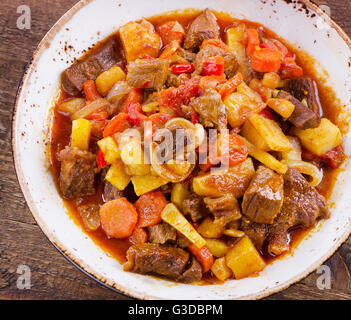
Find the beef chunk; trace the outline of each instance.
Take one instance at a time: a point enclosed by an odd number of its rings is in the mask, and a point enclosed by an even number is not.
[[[130,247],[127,252],[127,261],[124,266],[124,270],[144,274],[155,274],[167,277],[176,280],[181,277],[189,261],[189,253],[182,249],[171,246],[162,246],[157,244],[146,243],[142,244],[137,244]]]
[[[78,211],[85,227],[87,231],[94,231],[98,229],[100,225],[100,216],[99,214],[100,206],[96,204],[88,204],[86,205],[82,205],[78,207]]]
[[[225,106],[222,101],[221,95],[216,91],[212,89],[207,89],[203,95],[199,97],[194,99],[189,105],[200,115],[200,122],[206,127],[213,127],[215,126],[220,129],[222,128],[226,128],[227,122],[227,114]]]
[[[192,221],[195,222],[209,215],[209,211],[206,208],[202,198],[196,195],[197,194],[192,194],[190,198],[185,199],[182,204],[183,211],[184,215],[189,215]]]
[[[184,74],[176,75],[172,73],[168,73],[166,84],[167,84],[167,87],[178,87],[182,85],[185,85],[188,80],[190,79],[190,75],[186,74]]]
[[[233,53],[213,45],[208,44],[208,45],[203,46],[197,55],[194,65],[196,73],[201,75],[204,63],[211,57],[221,56],[225,59],[224,72],[227,77],[230,78],[234,76],[238,67],[238,63],[236,57]]]
[[[177,279],[177,281],[185,283],[190,283],[194,281],[198,281],[201,280],[202,276],[202,268],[200,263],[193,257],[191,257],[190,264],[186,271],[184,271],[182,275]]]
[[[184,60],[189,63],[194,63],[194,62],[196,58],[196,54],[190,51],[184,49],[180,46],[177,50],[175,54]]]
[[[77,148],[67,147],[59,153],[59,159],[61,162],[61,168],[59,180],[60,189],[64,197],[70,199],[94,194],[95,190],[94,186],[96,169],[96,156],[88,151],[82,151]]]
[[[207,39],[218,39],[220,36],[219,26],[218,26],[216,17],[209,9],[205,9],[192,23],[190,26],[184,41],[184,48],[193,51],[197,50],[203,41]]]
[[[104,185],[103,196],[104,201],[106,202],[123,197],[124,197],[123,191],[121,191],[110,183],[111,182],[105,181]]]
[[[211,211],[215,218],[218,222],[222,222],[224,225],[230,222],[237,220],[241,218],[241,213],[238,201],[234,196],[230,195],[225,195],[218,198],[204,198],[204,202],[207,208]]]
[[[244,195],[242,206],[243,212],[248,218],[254,222],[268,224],[272,224],[279,212],[283,203],[283,184],[284,184],[282,176],[276,173],[272,170],[264,166],[260,166],[257,170],[249,186]]]
[[[148,228],[148,238],[151,243],[161,244],[165,244],[167,242],[175,242],[176,240],[176,231],[173,227],[168,224],[163,222]]]
[[[84,81],[92,79],[95,80],[101,73],[109,69],[113,66],[118,63],[118,57],[115,48],[117,44],[115,40],[109,41],[98,49],[89,54],[82,60],[77,62],[63,72],[62,77],[62,84],[65,91],[71,95],[76,95],[82,90]]]
[[[245,233],[250,239],[258,250],[262,251],[263,249],[264,242],[266,238],[268,232],[268,228],[266,224],[252,223],[251,224],[242,226],[241,230],[245,232]]]
[[[309,182],[295,169],[288,169],[287,173],[284,176],[284,199],[282,208],[280,213],[275,220],[274,224],[269,227],[268,246],[268,252],[272,254],[277,255],[289,250],[289,236],[288,232],[290,228],[300,225],[306,227],[310,227],[314,225],[318,218],[329,218],[329,212],[324,197],[317,192],[315,188],[311,186]]]
[[[128,66],[127,82],[130,86],[138,88],[151,88],[157,90],[161,90],[167,79],[168,70],[169,62],[165,59],[138,59],[133,62],[130,62]]]

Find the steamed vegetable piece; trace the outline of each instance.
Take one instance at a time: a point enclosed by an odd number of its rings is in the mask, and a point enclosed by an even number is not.
[[[178,183],[174,185],[171,194],[171,200],[181,211],[182,209],[182,204],[184,200],[188,197],[189,193],[188,189],[183,185],[185,184]]]
[[[116,66],[115,66],[104,72],[97,77],[96,81],[96,85],[98,90],[101,94],[105,96],[112,88],[117,81],[120,81],[125,79],[126,78],[126,74],[124,72],[120,67]]]
[[[138,219],[138,214],[134,206],[125,198],[120,198],[118,199],[112,200],[105,203],[100,209],[100,214],[101,224],[102,228],[106,234],[110,237],[115,238],[125,238],[131,236],[137,223]]]
[[[281,99],[274,98],[267,100],[267,105],[276,112],[282,116],[284,120],[288,119],[291,116],[295,109],[295,106],[289,101],[285,99]]]
[[[224,281],[231,277],[232,276],[232,272],[230,268],[227,265],[224,257],[222,257],[215,260],[214,263],[211,268],[212,273],[216,276],[219,280]]]
[[[146,193],[156,189],[168,183],[168,181],[158,176],[153,176],[155,175],[147,174],[149,175],[141,176],[133,176],[131,179],[132,182],[134,187],[134,190],[137,196],[139,196]]]
[[[259,253],[249,238],[245,236],[231,248],[225,256],[226,264],[232,271],[236,279],[241,279],[252,274],[253,273],[261,271],[266,265],[264,261]]]
[[[88,104],[74,113],[71,117],[72,120],[75,120],[85,118],[96,112],[103,110],[106,110],[110,105],[110,104],[106,99],[100,98],[99,98]]]
[[[304,148],[310,151],[319,156],[323,156],[322,155],[336,147],[342,143],[342,136],[339,128],[335,125],[328,119],[322,118],[321,122],[319,127],[310,129],[302,130],[294,128],[293,132],[301,141]]]
[[[85,105],[86,101],[84,98],[73,98],[60,103],[57,107],[59,111],[70,114],[71,115],[73,114],[80,109]]]
[[[224,231],[225,229],[225,225],[220,221],[214,220],[214,219],[210,217],[206,217],[201,223],[197,230],[203,237],[213,239],[218,239],[223,236]]]
[[[247,188],[255,172],[251,158],[248,158],[243,162],[235,166],[225,169],[213,170],[213,172],[195,177],[193,180],[193,186],[194,192],[201,196],[208,196],[219,197],[225,194],[231,194],[238,198],[242,196]]]
[[[120,28],[120,35],[124,50],[127,61],[130,62],[147,55],[156,58],[158,55],[161,42],[159,35],[156,33],[152,24],[145,20],[140,23],[134,22],[130,22]]]
[[[207,243],[207,246],[212,254],[216,257],[223,257],[227,252],[229,248],[223,240],[213,239],[205,239]]]
[[[114,163],[109,169],[106,175],[105,179],[111,183],[114,186],[121,191],[123,191],[129,183],[131,179],[130,180],[130,176],[126,173],[124,165],[122,161],[118,160],[114,162]]]
[[[170,203],[164,209],[161,214],[162,220],[169,224],[181,233],[193,243],[196,247],[200,249],[206,245],[206,242],[182,214],[177,208],[174,204]]]
[[[289,141],[282,131],[278,123],[273,120],[268,119],[258,114],[252,114],[247,121],[254,127],[259,135],[257,138],[261,135],[261,141],[263,138],[264,142],[257,141],[253,140],[249,142],[261,147],[268,146],[269,149],[261,149],[264,151],[288,151],[292,149],[292,147]]]
[[[158,191],[153,191],[143,195],[136,201],[135,206],[137,210],[139,216],[138,223],[138,227],[144,228],[145,227],[149,227],[157,224],[161,222],[161,214],[163,210],[167,204],[167,201],[165,197],[162,192]]]
[[[78,149],[87,151],[89,148],[89,144],[92,126],[90,120],[80,119],[78,120],[73,120],[72,124],[71,147],[77,147]]]
[[[115,163],[119,158],[120,160],[120,150],[112,137],[108,137],[98,141],[97,143],[99,147],[102,152],[107,163],[111,164]]]
[[[188,249],[196,258],[201,264],[203,273],[205,273],[210,270],[213,264],[214,259],[212,254],[206,245],[205,244],[202,248],[198,248],[195,244],[189,244]]]
[[[275,158],[270,154],[259,149],[250,142],[244,138],[243,138],[247,147],[248,147],[249,153],[252,157],[264,164],[269,168],[281,174],[285,174],[287,170],[287,166]]]

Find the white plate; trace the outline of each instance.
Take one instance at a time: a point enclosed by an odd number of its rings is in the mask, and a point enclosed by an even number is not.
[[[16,102],[13,124],[13,146],[16,170],[23,193],[34,217],[48,238],[72,260],[97,279],[129,295],[144,299],[257,299],[279,291],[301,279],[314,270],[328,258],[347,238],[351,230],[350,199],[351,181],[351,170],[349,165],[345,163],[345,170],[340,174],[331,199],[333,204],[331,219],[320,223],[298,246],[292,253],[270,265],[256,277],[228,281],[222,285],[196,286],[176,283],[147,276],[124,272],[121,265],[102,250],[71,220],[55,187],[52,176],[48,169],[47,154],[48,121],[53,98],[58,91],[60,75],[63,70],[88,47],[109,35],[126,22],[172,10],[191,8],[203,9],[207,7],[219,11],[227,12],[234,17],[243,18],[261,23],[296,46],[304,49],[317,60],[329,75],[328,83],[334,87],[339,99],[349,108],[351,99],[351,74],[349,63],[351,55],[350,40],[335,23],[308,1],[303,1],[307,7],[287,1],[231,0],[180,0],[176,1],[162,0],[90,0],[83,0],[65,14],[47,34],[34,54],[33,59],[24,76]],[[350,134],[345,137],[346,153],[350,152]]]

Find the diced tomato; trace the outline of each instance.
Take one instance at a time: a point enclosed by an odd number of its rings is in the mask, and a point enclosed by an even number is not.
[[[269,109],[268,107],[259,112],[260,115],[270,120],[274,120],[274,116],[273,115]]]
[[[180,45],[182,43],[184,38],[185,32],[183,28],[179,22],[177,21],[169,21],[157,27],[157,31],[160,36],[162,40],[163,45],[166,45],[173,41],[177,41]]]
[[[102,149],[98,149],[97,156],[97,164],[98,168],[105,168],[107,165],[107,163],[105,159],[102,151],[100,150]]]
[[[185,73],[192,73],[194,71],[194,67],[193,64],[180,64],[176,65],[173,65],[171,68],[172,73],[178,75]]]
[[[104,138],[112,135],[118,132],[122,132],[131,127],[129,120],[128,122],[129,117],[127,113],[121,112],[109,121],[109,122],[104,129],[103,134]]]
[[[259,50],[255,50],[251,58],[251,65],[252,69],[258,72],[266,73],[267,72],[278,72],[281,66],[282,59],[282,55],[280,51],[270,49],[266,48],[262,48]]]
[[[243,140],[237,135],[227,135],[229,136],[228,155],[228,162],[230,166],[233,166],[238,164],[244,161],[248,156],[248,149]],[[222,137],[223,136],[219,135],[217,141],[217,153],[220,158],[221,155],[223,150],[222,149]]]
[[[203,272],[204,273],[208,272],[211,268],[214,262],[214,259],[212,254],[208,248],[209,247],[205,246],[200,249],[195,245],[191,243],[188,247],[188,250],[195,256],[197,260],[201,263]]]
[[[239,71],[234,77],[222,84],[218,85],[217,89],[223,100],[235,90],[243,81],[244,80],[242,75]]]
[[[328,165],[332,168],[334,169],[339,167],[343,162],[345,158],[344,150],[341,144],[339,146],[333,149],[321,156],[324,159],[328,160]]]
[[[286,57],[281,65],[280,74],[281,79],[290,79],[299,77],[303,75],[303,69],[299,66],[296,63],[294,57]]]
[[[160,112],[161,113],[156,113],[149,116],[148,119],[148,120],[152,122],[153,126],[158,127],[160,127],[166,124],[172,117],[171,115],[166,113]]]
[[[247,51],[246,49],[247,56],[251,56],[254,52],[256,47],[260,45],[259,35],[257,29],[250,28],[246,30],[247,36]]]
[[[196,112],[192,107],[191,109],[191,122],[194,124],[198,124],[199,122],[198,116]]]
[[[202,74],[204,76],[208,76],[215,75],[220,76],[222,75],[224,71],[225,59],[221,56],[217,56],[215,57],[211,57],[206,60],[203,65]]]
[[[177,51],[180,46],[178,42],[177,41],[173,41],[167,45],[164,49],[159,57],[159,58],[164,59],[166,59],[170,57],[175,54],[176,50]]]
[[[128,94],[120,109],[121,109],[121,112],[126,112],[126,107],[131,103],[140,103],[142,102],[143,94],[142,89],[136,88],[132,88]]]
[[[207,39],[203,41],[200,47],[201,48],[207,45],[212,45],[227,51],[229,51],[229,49],[227,45],[221,40],[219,39]]]
[[[102,97],[98,92],[94,80],[88,80],[83,83],[83,88],[86,99],[92,102],[98,99],[102,98]]]
[[[147,116],[143,113],[140,103],[129,103],[126,108],[127,114],[128,114],[128,118],[131,123],[136,126],[141,126],[142,123],[147,120]]]

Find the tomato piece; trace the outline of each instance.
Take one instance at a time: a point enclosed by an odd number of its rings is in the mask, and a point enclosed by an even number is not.
[[[281,66],[282,58],[282,53],[279,51],[266,48],[261,48],[260,50],[256,50],[253,54],[251,58],[251,65],[252,69],[258,72],[266,73],[267,72],[278,72]]]
[[[246,30],[247,36],[247,51],[246,49],[247,56],[251,56],[254,52],[256,47],[260,45],[259,35],[257,29],[254,29],[250,28]]]
[[[205,46],[208,45],[212,45],[227,51],[229,51],[229,49],[228,47],[222,40],[218,39],[207,39],[203,41],[200,47],[200,49]]]
[[[178,75],[185,73],[192,73],[194,70],[194,65],[192,64],[180,64],[176,65],[173,65],[171,68],[172,73]]]
[[[208,60],[204,62],[202,71],[202,75],[204,76],[208,76],[215,75],[220,76],[222,75],[224,71],[225,59],[221,56],[217,56],[215,57],[211,57],[207,59]]]
[[[167,45],[164,49],[159,57],[159,58],[164,59],[166,59],[170,57],[175,54],[176,50],[177,51],[180,46],[178,42],[177,41],[173,41]]]
[[[328,164],[331,168],[335,169],[339,167],[343,162],[345,157],[344,150],[341,144],[339,146],[329,151],[320,157],[323,159],[324,159],[328,160]]]
[[[281,66],[280,72],[280,76],[282,80],[295,78],[299,77],[303,75],[303,69],[299,66],[296,63],[294,57],[286,57],[283,62]]]
[[[157,27],[156,29],[162,40],[163,45],[166,45],[173,41],[177,41],[180,45],[183,42],[185,33],[184,29],[178,21],[168,21]]]
[[[214,259],[212,254],[208,248],[209,247],[205,246],[200,249],[195,245],[191,243],[188,247],[188,249],[196,258],[200,263],[202,266],[203,273],[204,273],[208,272],[211,268],[214,262]]]
[[[235,76],[224,83],[218,85],[218,91],[222,98],[222,100],[223,100],[235,90],[243,81],[244,80],[242,75],[240,72],[235,75]]]
[[[248,156],[248,149],[243,140],[237,135],[228,135],[229,137],[228,152],[228,162],[230,166],[234,166],[246,160]],[[222,151],[222,137],[223,136],[219,135],[217,141],[217,151],[218,157],[221,157]]]
[[[105,138],[114,134],[118,132],[122,132],[131,127],[129,120],[128,122],[129,117],[127,113],[121,112],[109,121],[109,122],[106,126],[103,131],[103,137]]]
[[[83,89],[85,96],[88,101],[92,102],[98,99],[102,98],[102,96],[98,93],[95,82],[94,80],[88,80],[83,83]]]
[[[161,113],[156,113],[149,116],[148,119],[150,121],[151,121],[154,127],[161,127],[167,123],[172,117],[171,115],[166,113],[160,112]]]
[[[268,107],[259,112],[260,115],[268,119],[273,120],[274,120],[274,116],[273,115],[269,109]]]
[[[140,126],[143,122],[147,120],[147,116],[143,113],[140,103],[129,103],[126,108],[127,114],[128,114],[128,118],[131,123],[136,126]]]
[[[97,164],[98,168],[105,168],[107,165],[107,163],[104,157],[104,155],[102,151],[100,150],[102,149],[98,149],[97,156]]]

